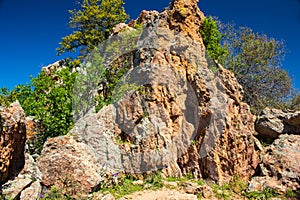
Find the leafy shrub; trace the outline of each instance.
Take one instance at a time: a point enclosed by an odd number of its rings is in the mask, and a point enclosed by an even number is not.
[[[219,60],[219,58],[227,54],[228,53],[226,49],[222,47],[221,46],[221,42],[222,36],[218,29],[217,22],[211,17],[209,17],[204,19],[201,27],[200,32],[202,36],[204,44],[206,48],[207,53],[215,60]]]
[[[59,70],[54,70],[49,74],[42,70],[37,77],[31,79],[31,83],[29,84],[16,86],[13,90],[10,91],[4,87],[0,91],[0,100],[1,105],[6,106],[16,100],[19,101],[27,116],[35,116],[35,119],[41,123],[41,129],[36,137],[36,141],[30,147],[31,153],[39,153],[41,150],[44,143],[48,137],[53,137],[66,134],[69,130],[73,123],[72,108],[72,94],[76,73],[71,73],[70,66]]]
[[[233,179],[229,184],[230,189],[234,192],[238,194],[241,193],[241,192],[246,190],[248,186],[248,182],[243,180],[240,176],[235,175],[233,178]]]
[[[63,37],[60,43],[61,47],[57,49],[59,55],[65,52],[74,52],[79,49],[80,55],[80,59],[84,57],[87,53],[91,52],[94,48],[101,44],[111,34],[114,27],[118,24],[126,21],[129,17],[126,13],[124,8],[124,4],[123,0],[84,0],[79,2],[80,10],[68,10],[71,15],[69,24],[72,29],[74,29],[73,33],[72,33],[67,36]]]
[[[287,198],[296,198],[300,199],[300,191],[298,190],[299,191],[294,191],[290,189],[290,190],[287,191],[285,195]]]
[[[63,193],[60,188],[56,187],[57,186],[52,186],[49,191],[44,194],[40,194],[39,197],[40,200],[73,200],[75,199],[67,195],[63,194]]]
[[[69,130],[73,124],[72,107],[72,96],[74,84],[76,73],[70,73],[70,67],[66,67],[59,70],[55,70],[49,74],[43,71],[35,78],[31,79],[33,90],[25,104],[22,105],[29,115],[35,116],[41,123],[42,129],[39,136],[37,143],[34,148],[35,149],[41,150],[43,144],[48,137],[53,137],[61,135],[65,135]]]

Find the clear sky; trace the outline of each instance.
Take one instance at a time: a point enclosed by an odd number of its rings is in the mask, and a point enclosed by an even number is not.
[[[30,75],[36,76],[43,66],[50,64],[66,56],[58,57],[55,50],[62,37],[72,32],[68,25],[69,17],[68,9],[72,9],[76,7],[76,0],[0,0],[0,87],[7,87],[11,88],[19,83],[23,84],[30,81]],[[238,26],[247,26],[253,28],[254,31],[267,34],[268,36],[285,40],[288,51],[283,66],[293,78],[296,87],[300,90],[300,38],[300,0],[253,0],[249,1],[243,0],[200,0],[200,9],[207,15],[217,16],[222,22],[233,22]],[[169,4],[170,0],[160,0],[156,1],[146,0],[124,0],[127,13],[129,13],[132,19],[136,18],[143,9],[150,10],[154,9],[160,11]]]

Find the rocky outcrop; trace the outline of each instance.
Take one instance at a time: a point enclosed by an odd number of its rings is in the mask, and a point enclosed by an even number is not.
[[[24,155],[25,151],[26,131],[26,124],[24,112],[19,103],[20,102],[13,102],[10,106],[6,108],[2,108],[0,111],[0,184],[11,178],[17,175],[19,171],[23,168],[25,159]]]
[[[137,44],[122,48],[127,57],[125,64],[130,65],[125,77],[116,87],[112,97],[112,104],[104,107],[96,114],[93,108],[78,120],[68,136],[51,139],[47,141],[38,162],[42,173],[42,183],[47,186],[56,185],[61,187],[66,177],[70,178],[75,185],[78,192],[89,193],[100,184],[101,177],[99,173],[105,165],[113,174],[121,172],[142,174],[162,169],[165,176],[179,176],[191,173],[196,177],[203,178],[209,178],[222,183],[230,181],[235,174],[247,180],[253,175],[259,160],[254,145],[254,117],[251,113],[248,105],[242,101],[243,96],[242,89],[232,73],[228,71],[207,56],[205,50],[199,30],[204,17],[197,5],[198,1],[194,0],[173,0],[168,9],[160,13],[144,11],[136,22],[144,24],[142,33],[138,38]],[[88,89],[81,94],[92,93],[96,88],[92,88],[87,85],[78,85],[81,90]],[[88,68],[94,60],[86,60]],[[84,102],[84,97],[79,95],[80,99]],[[104,63],[111,63],[109,59]],[[105,54],[106,59],[110,54]]]
[[[289,135],[285,134],[279,136],[279,138],[275,140],[273,144],[269,146],[265,149],[265,152],[262,156],[262,162],[259,167],[263,176],[257,177],[253,177],[249,185],[249,191],[261,191],[266,188],[272,188],[284,194],[288,190],[292,190],[296,191],[300,189],[300,168],[299,170],[300,162],[300,135]]]
[[[284,111],[272,108],[266,108],[258,118],[255,124],[255,128],[259,135],[260,136],[264,138],[268,138],[275,139],[281,134],[295,134],[299,135],[300,133],[300,111],[290,112],[284,112]]]

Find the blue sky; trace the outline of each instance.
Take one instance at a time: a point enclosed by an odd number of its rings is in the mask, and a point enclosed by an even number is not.
[[[0,87],[7,87],[11,88],[19,83],[23,84],[30,81],[30,75],[36,76],[43,66],[50,64],[66,56],[57,57],[55,51],[62,37],[72,32],[68,25],[69,17],[68,9],[73,9],[76,5],[76,0],[0,0],[0,61]],[[207,15],[218,16],[221,21],[225,22],[233,22],[238,26],[247,26],[253,28],[254,31],[267,34],[268,36],[285,40],[288,51],[283,66],[293,78],[296,87],[300,90],[300,49],[300,0],[254,0],[250,1],[234,0],[201,0],[199,4],[202,11]],[[169,4],[170,0],[148,1],[150,0],[124,0],[127,13],[129,13],[132,19],[136,18],[143,9],[150,10],[154,9],[160,11]]]

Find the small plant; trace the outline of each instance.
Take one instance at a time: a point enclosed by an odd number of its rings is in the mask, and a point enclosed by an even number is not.
[[[204,185],[205,183],[205,181],[203,180],[195,179],[192,173],[187,174],[186,176],[180,177],[167,177],[165,180],[169,182],[178,182],[178,184],[182,186],[184,183],[188,181],[196,183],[200,186]]]
[[[246,181],[242,180],[240,176],[235,175],[233,179],[229,184],[230,189],[234,192],[238,194],[239,194],[247,189],[248,185],[248,183]]]
[[[256,191],[250,192],[245,192],[243,193],[245,197],[250,198],[248,199],[263,200],[267,200],[273,197],[277,197],[279,196],[278,192],[274,189],[270,188],[265,188],[264,190],[260,192]]]
[[[52,186],[50,190],[46,193],[44,194],[40,194],[39,197],[40,200],[72,200],[75,199],[67,195],[63,194],[63,192],[56,186]]]
[[[118,175],[114,178],[118,180],[117,183],[115,180],[113,184],[106,183],[101,185],[101,187],[100,192],[105,193],[109,193],[113,195],[117,199],[122,197],[128,194],[130,194],[137,191],[141,191],[143,189],[144,185],[136,185],[132,183],[137,179],[131,176],[123,176],[125,177],[119,176]]]
[[[290,189],[290,190],[287,191],[285,195],[287,198],[296,198],[300,199],[300,191],[296,191],[296,192]]]
[[[163,179],[160,172],[156,172],[158,173],[153,173],[147,176],[145,180],[146,184],[150,184],[151,185],[151,189],[156,190],[163,187],[163,183],[162,181]]]
[[[213,184],[212,187],[213,191],[218,199],[223,199],[227,200],[231,194],[232,192],[229,185],[227,184],[223,184],[225,185],[220,186],[216,184]]]

